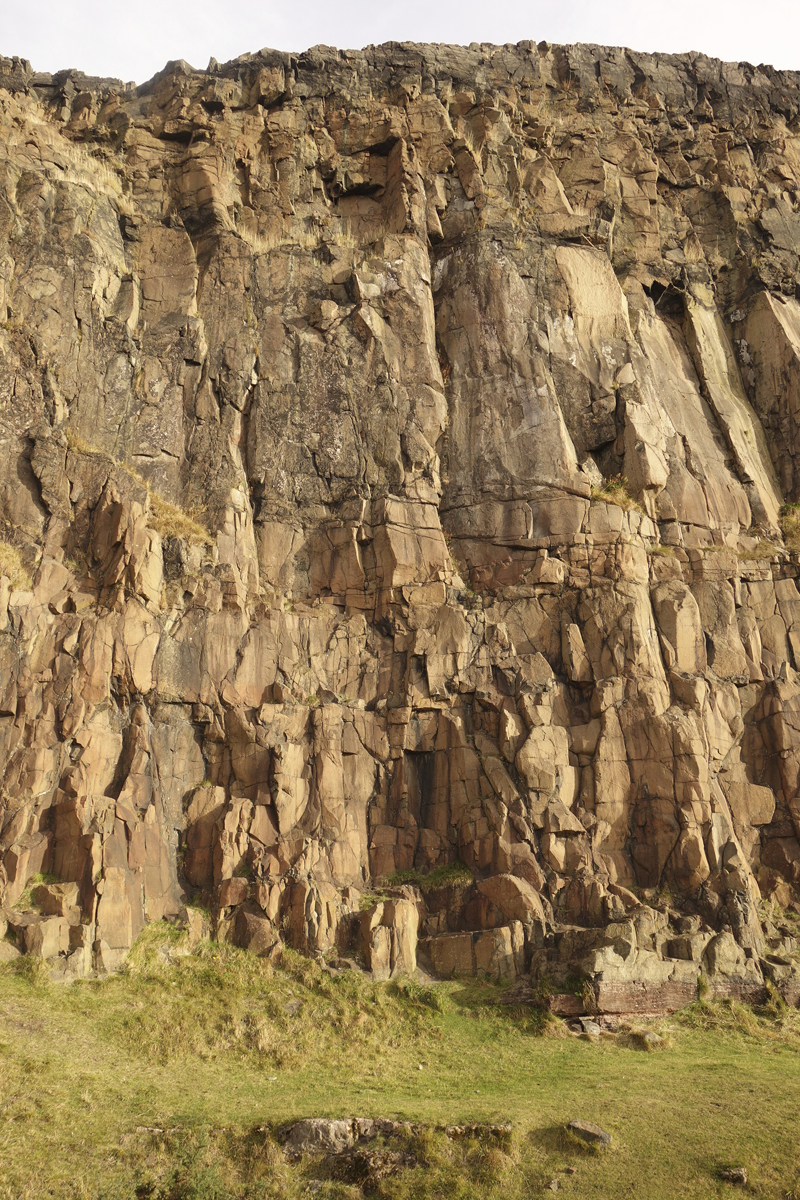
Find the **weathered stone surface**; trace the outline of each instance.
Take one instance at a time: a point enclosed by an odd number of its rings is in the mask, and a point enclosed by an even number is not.
[[[309,1118],[295,1123],[290,1127],[282,1131],[284,1144],[289,1154],[298,1156],[304,1153],[329,1154],[339,1153],[352,1147],[358,1138],[358,1132],[352,1119],[339,1119]]]
[[[611,1135],[594,1123],[577,1119],[569,1122],[567,1129],[583,1141],[595,1146],[604,1147],[610,1144],[612,1140]]]
[[[771,965],[757,906],[764,894],[789,905],[800,887],[800,563],[793,503],[800,502],[797,438],[800,401],[798,75],[768,68],[577,46],[436,47],[402,44],[344,53],[320,46],[299,56],[265,51],[201,72],[175,62],[143,88],[36,74],[19,62],[0,77],[0,538],[18,548],[25,572],[0,579],[0,899],[20,947],[49,959],[56,978],[119,966],[145,922],[170,918],[273,957],[284,941],[311,954],[356,954],[378,979],[429,968],[504,979],[582,965],[604,1005],[671,1007],[692,994],[701,969],[717,993],[756,994],[768,965],[785,995],[795,995],[794,957]],[[415,891],[406,881],[461,861],[473,882]]]

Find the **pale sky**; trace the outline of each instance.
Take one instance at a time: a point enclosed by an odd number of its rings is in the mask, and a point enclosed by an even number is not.
[[[800,2],[794,0],[568,0],[280,0],[71,0],[0,0],[0,54],[28,58],[36,70],[54,71],[67,67],[142,83],[172,59],[181,58],[202,69],[213,55],[219,62],[265,47],[297,52],[319,43],[352,49],[391,40],[426,42],[515,42],[526,39],[559,43],[586,42],[626,46],[642,51],[678,52],[696,50],[718,58],[800,70]]]

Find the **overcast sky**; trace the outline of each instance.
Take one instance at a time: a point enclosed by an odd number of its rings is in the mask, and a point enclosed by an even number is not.
[[[465,43],[476,41],[500,43],[531,39],[560,43],[583,42],[628,46],[643,51],[677,52],[695,50],[730,61],[747,61],[800,70],[800,0],[543,0],[281,0],[71,0],[0,0],[0,54],[25,56],[37,70],[54,71],[66,67],[142,83],[171,59],[184,58],[195,67],[204,68],[212,55],[221,62],[264,46],[297,52],[320,43],[351,49],[390,40]]]

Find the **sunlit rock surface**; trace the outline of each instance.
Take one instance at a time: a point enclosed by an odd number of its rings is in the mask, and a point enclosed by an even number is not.
[[[797,1000],[790,946],[758,904],[796,902],[800,883],[800,522],[785,506],[800,501],[800,75],[706,59],[521,42],[517,47],[388,45],[350,53],[319,46],[299,56],[263,51],[202,72],[178,61],[140,88],[70,72],[37,75],[25,61],[0,59],[0,774],[0,899],[16,951],[43,955],[64,978],[118,967],[146,920],[182,919],[202,937],[208,908],[215,934],[266,955],[283,945],[353,957],[379,977],[415,971],[560,978],[578,967],[612,1011],[694,997],[700,971],[726,994],[756,995],[768,974]]]

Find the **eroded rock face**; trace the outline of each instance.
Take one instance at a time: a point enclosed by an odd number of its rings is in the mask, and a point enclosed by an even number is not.
[[[682,986],[701,970],[760,980],[762,893],[790,902],[800,881],[800,563],[780,507],[800,500],[796,428],[800,399],[800,77],[700,58],[524,43],[497,49],[389,45],[358,53],[316,48],[299,57],[265,51],[201,73],[178,61],[139,89],[74,73],[38,75],[22,60],[0,61],[0,522],[31,578],[9,565],[0,583],[0,895],[20,947],[56,959],[66,974],[118,966],[145,922],[178,915],[188,901],[211,908],[218,935],[267,955],[286,941],[309,953],[356,949],[379,977],[414,971],[419,954],[439,969],[510,978],[553,953],[553,928],[615,929],[571,954],[610,986],[641,960],[645,978]],[[624,924],[638,889],[665,889],[703,928],[678,944],[675,922],[649,950]],[[395,872],[428,870],[459,860],[470,869],[472,886],[363,894]],[[58,879],[22,908],[23,892],[38,872]]]

